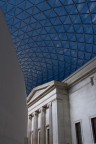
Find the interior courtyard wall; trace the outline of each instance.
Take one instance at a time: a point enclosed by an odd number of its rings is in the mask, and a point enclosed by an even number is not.
[[[81,122],[81,126],[82,138],[83,144],[92,144],[94,143],[93,140],[92,128],[91,123],[91,119],[92,117],[96,117],[96,71],[95,73],[86,78],[72,87],[71,88],[69,92],[70,109],[71,120],[72,136],[72,140],[73,144],[76,144],[76,138],[75,123],[80,122]],[[91,81],[93,78],[93,82]]]

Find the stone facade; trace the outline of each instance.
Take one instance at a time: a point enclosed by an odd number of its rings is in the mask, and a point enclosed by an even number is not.
[[[84,144],[92,144],[94,143],[93,138],[93,134],[92,130],[91,119],[92,117],[96,117],[96,58],[95,58],[76,72],[62,82],[53,81],[37,87],[33,89],[27,99],[28,111],[28,144],[78,144],[76,136],[76,132],[75,125],[76,123],[80,122],[81,126],[81,130],[82,142]]]

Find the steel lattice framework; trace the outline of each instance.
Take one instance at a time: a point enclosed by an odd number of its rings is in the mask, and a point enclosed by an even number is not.
[[[7,22],[9,26],[12,37],[16,50],[19,62],[24,75],[27,92],[28,95],[34,87],[49,81],[54,80],[62,80],[68,76],[91,59],[96,56],[96,0],[1,0],[0,5],[6,17]]]

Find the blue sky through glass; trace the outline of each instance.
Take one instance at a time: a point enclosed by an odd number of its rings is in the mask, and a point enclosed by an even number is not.
[[[96,0],[1,0],[0,5],[6,17],[7,22],[9,26],[13,41],[16,49],[17,55],[21,68],[23,72],[26,86],[27,94],[29,94],[34,87],[52,80],[58,80],[60,81],[67,77],[91,59],[96,56]]]

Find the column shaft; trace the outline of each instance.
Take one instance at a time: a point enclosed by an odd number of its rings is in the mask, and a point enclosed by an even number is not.
[[[41,110],[41,133],[40,144],[45,144],[45,108],[42,107]]]
[[[33,136],[33,144],[37,144],[38,140],[38,113],[36,112],[34,112],[34,123]]]
[[[32,120],[32,116],[28,116],[28,123],[27,134],[28,140],[28,144],[31,144],[31,130]]]

